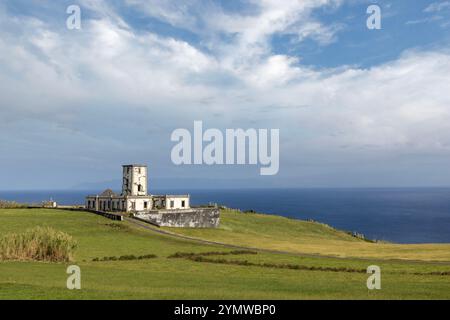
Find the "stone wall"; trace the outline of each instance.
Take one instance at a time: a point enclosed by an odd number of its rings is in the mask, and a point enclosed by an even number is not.
[[[215,228],[219,227],[220,221],[220,209],[216,208],[191,208],[193,209],[175,210],[166,210],[152,211],[144,214],[136,214],[136,218],[164,227],[194,228]]]

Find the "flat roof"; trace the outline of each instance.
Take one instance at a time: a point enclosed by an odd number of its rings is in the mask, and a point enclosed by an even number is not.
[[[122,167],[147,167],[147,165],[141,164],[132,164],[128,165],[122,165]]]
[[[163,197],[164,198],[190,198],[190,195],[153,195],[153,197],[159,198]]]

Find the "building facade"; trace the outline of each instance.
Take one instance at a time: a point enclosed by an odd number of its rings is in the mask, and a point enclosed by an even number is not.
[[[148,193],[148,167],[145,165],[133,164],[135,165],[123,165],[123,172],[122,192],[120,195],[115,193],[109,189],[98,195],[93,195],[86,197],[86,208],[90,210],[103,211],[112,211],[125,212],[144,213],[156,210],[177,210],[190,209],[190,195],[152,195]]]

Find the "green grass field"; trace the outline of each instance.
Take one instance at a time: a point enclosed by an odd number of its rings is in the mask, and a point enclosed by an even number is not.
[[[302,221],[271,215],[243,213],[236,211],[226,210],[221,213],[222,223],[220,230],[204,229],[184,229],[166,228],[168,231],[193,237],[242,246],[298,253],[318,254],[345,258],[350,257],[390,259],[400,259],[434,261],[450,261],[450,244],[430,244],[406,245],[383,243],[371,243],[357,239],[341,231],[319,223]]]
[[[0,234],[23,231],[36,226],[48,226],[72,235],[78,244],[73,263],[0,262],[0,299],[348,299],[450,299],[450,245],[412,245],[374,244],[356,239],[344,233],[320,224],[296,221],[274,216],[238,213],[230,211],[223,211],[221,228],[217,230],[168,229],[163,230],[192,237],[247,247],[279,251],[283,253],[261,251],[256,254],[208,256],[209,262],[198,262],[183,258],[171,259],[167,257],[178,252],[190,253],[227,252],[235,250],[224,246],[205,244],[200,242],[157,233],[129,222],[114,222],[90,213],[40,209],[0,209]],[[366,286],[367,274],[360,272],[344,272],[342,268],[362,270],[373,264],[380,266],[382,271],[382,290],[369,291]],[[82,274],[82,290],[71,291],[66,288],[66,267],[72,263],[80,266]],[[94,258],[128,255],[143,255],[156,254],[157,258],[145,260],[93,262]],[[335,271],[315,270],[299,270],[280,268],[288,264],[311,268],[330,268]],[[245,260],[247,265],[238,265]],[[444,276],[437,273],[448,272]]]

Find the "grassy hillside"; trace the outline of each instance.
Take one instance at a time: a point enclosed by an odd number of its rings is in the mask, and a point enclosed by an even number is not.
[[[221,217],[221,226],[219,230],[203,229],[186,229],[164,228],[168,231],[188,236],[236,245],[256,248],[291,252],[294,253],[315,254],[342,257],[352,257],[386,259],[402,259],[432,261],[450,261],[450,244],[431,244],[409,245],[382,243],[373,243],[355,238],[348,234],[320,223],[295,220],[278,216],[248,213],[241,213],[237,211],[223,210]]]
[[[450,264],[442,263],[395,262],[376,259],[367,260],[301,256],[293,254],[264,253],[237,255],[214,255],[202,257],[208,261],[168,257],[176,253],[230,252],[232,249],[216,245],[209,245],[156,233],[127,222],[114,222],[89,213],[53,210],[3,209],[0,213],[0,234],[23,231],[31,227],[46,226],[68,233],[78,242],[72,263],[0,262],[0,299],[110,299],[319,299],[361,299],[450,298],[450,276],[441,272],[450,272]],[[279,238],[275,248],[285,251],[304,249],[300,245],[312,241],[318,244],[339,242],[348,245],[371,245],[324,226],[286,220],[290,224],[279,223],[282,218],[226,212],[223,217],[223,228],[215,231],[220,239],[264,247],[274,239]],[[362,272],[371,264],[378,264],[382,269],[382,290],[369,292],[366,287],[367,274]],[[69,264],[80,265],[82,273],[82,291],[69,291],[66,287],[66,269]],[[128,255],[143,255],[156,254],[157,258],[145,260],[93,262],[94,258]],[[177,230],[181,232],[206,237],[212,237],[214,230]],[[293,269],[288,266],[302,269]]]

